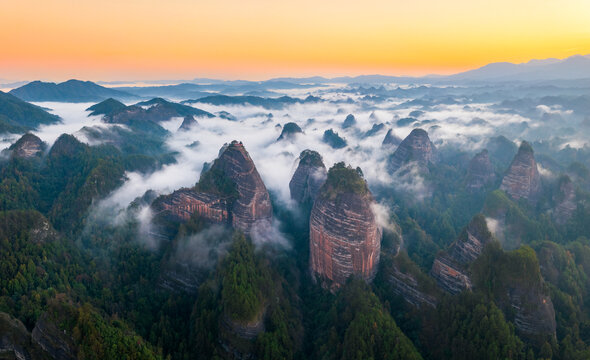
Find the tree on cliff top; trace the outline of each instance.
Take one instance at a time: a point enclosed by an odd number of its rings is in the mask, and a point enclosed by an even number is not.
[[[333,199],[340,194],[346,193],[350,193],[362,195],[366,194],[369,190],[366,182],[363,177],[362,172],[360,168],[353,169],[350,165],[346,166],[344,162],[337,163],[329,170],[327,179],[321,191],[322,195]]]

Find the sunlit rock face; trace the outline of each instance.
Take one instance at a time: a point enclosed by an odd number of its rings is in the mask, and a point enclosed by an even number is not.
[[[420,165],[427,165],[430,163],[436,163],[438,156],[435,145],[431,142],[427,132],[422,129],[414,129],[400,144],[390,159],[388,166],[390,171],[395,172],[404,164],[410,162],[416,162]]]
[[[358,170],[346,167],[341,163],[331,168],[326,182],[320,191],[312,209],[310,221],[310,238],[311,268],[312,272],[320,281],[324,285],[334,289],[344,284],[349,276],[356,275],[368,281],[373,279],[377,270],[380,256],[380,245],[382,232],[376,221],[372,208],[374,201],[372,196]]]
[[[559,178],[558,190],[553,199],[555,205],[553,209],[553,218],[556,223],[563,226],[571,217],[577,207],[575,189],[571,179],[567,175]]]
[[[223,147],[218,158],[206,172],[211,172],[212,176],[207,187],[203,186],[203,176],[200,182],[195,188],[178,190],[169,195],[158,198],[153,205],[154,213],[162,215],[176,221],[186,221],[195,214],[203,219],[212,223],[227,224],[248,234],[255,228],[264,228],[270,225],[272,218],[272,207],[269,194],[252,160],[241,142],[233,141],[232,143]]]
[[[493,167],[489,158],[488,151],[485,149],[479,153],[470,161],[467,173],[466,186],[466,190],[473,193],[478,191],[487,185],[493,182],[496,178]]]
[[[300,154],[298,166],[289,184],[290,193],[291,199],[301,204],[306,203],[313,203],[319,192],[327,177],[327,171],[320,154],[311,150],[305,150]]]
[[[541,181],[534,155],[531,145],[527,142],[523,141],[507,172],[502,181],[500,189],[506,192],[509,196],[515,200],[524,199],[534,203],[537,201],[542,190],[541,185]]]
[[[467,268],[482,253],[484,246],[493,239],[492,235],[488,229],[484,215],[479,214],[475,216],[448,250],[440,254],[434,261],[431,274],[442,289],[452,294],[458,293],[464,290],[472,288],[472,283]]]
[[[210,170],[214,171],[219,170],[234,183],[237,193],[237,197],[232,206],[231,211],[232,227],[248,233],[257,222],[270,222],[272,218],[272,207],[269,194],[251,158],[241,142],[234,141],[227,146],[220,156],[215,162]]]

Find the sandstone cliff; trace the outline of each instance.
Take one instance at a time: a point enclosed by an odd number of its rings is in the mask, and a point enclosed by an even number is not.
[[[324,183],[327,177],[327,171],[320,154],[311,150],[303,150],[299,157],[299,164],[289,184],[290,194],[292,199],[301,204],[306,203],[313,203],[321,187]]]
[[[488,151],[485,149],[479,153],[470,161],[467,173],[466,182],[466,189],[470,192],[476,192],[483,188],[487,185],[494,182],[496,178],[493,167],[489,158]]]
[[[468,268],[471,263],[478,258],[486,244],[492,241],[493,237],[487,227],[486,221],[484,215],[478,214],[472,219],[468,225],[462,232],[457,240],[452,244],[448,250],[443,252],[436,257],[431,270],[431,275],[444,290],[452,294],[458,293],[466,289],[472,289],[472,284]]]
[[[534,155],[531,145],[527,142],[523,141],[507,172],[502,181],[500,189],[505,191],[510,197],[516,200],[520,199],[524,199],[534,203],[538,198],[542,190],[541,185],[541,181]]]
[[[438,158],[436,147],[434,145],[430,140],[427,132],[421,129],[414,129],[400,144],[392,156],[389,161],[388,167],[391,172],[395,172],[404,164],[413,161],[417,162],[420,165],[427,165],[436,162]]]
[[[553,218],[556,223],[563,226],[570,218],[577,207],[576,200],[576,196],[574,186],[569,176],[565,175],[559,179],[557,193],[552,197],[555,204],[553,210]]]
[[[272,218],[272,207],[269,194],[252,160],[241,142],[233,141],[232,143],[223,147],[218,157],[210,168],[204,171],[199,182],[194,188],[178,190],[169,195],[159,197],[152,205],[155,214],[170,220],[181,222],[187,221],[194,213],[209,223],[220,224],[227,224],[248,234],[255,228],[269,226]]]
[[[75,346],[72,338],[64,331],[60,330],[54,322],[50,320],[48,314],[44,313],[38,320],[32,333],[33,340],[55,360],[73,360],[77,359]]]
[[[311,267],[312,273],[318,277],[323,284],[330,284],[333,289],[343,285],[349,276],[356,275],[368,281],[372,280],[376,272],[380,255],[381,230],[377,223],[371,207],[374,201],[365,181],[360,175],[360,171],[347,167],[342,162],[335,165],[330,169],[326,183],[323,185],[313,206],[310,221],[310,239]]]

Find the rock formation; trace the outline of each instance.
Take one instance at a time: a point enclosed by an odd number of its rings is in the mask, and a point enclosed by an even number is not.
[[[44,350],[51,355],[52,358],[58,360],[73,360],[77,359],[74,343],[73,339],[64,331],[60,330],[54,322],[50,320],[48,314],[44,312],[37,322],[32,332],[32,340],[36,343]]]
[[[195,119],[193,115],[188,115],[186,116],[185,116],[183,121],[178,130],[188,130],[194,126],[198,125],[198,123],[196,119]]]
[[[344,284],[349,276],[356,275],[368,281],[372,280],[376,272],[379,261],[380,254],[381,230],[377,223],[372,207],[374,201],[365,181],[360,174],[359,169],[355,170],[341,163],[337,163],[330,169],[326,182],[322,187],[312,209],[310,221],[310,235],[311,271],[324,284],[336,288]]]
[[[389,129],[382,143],[383,148],[384,147],[389,147],[398,146],[402,141],[402,139],[397,136],[393,131],[393,129]]]
[[[401,297],[410,304],[416,307],[428,306],[435,307],[438,301],[439,292],[435,282],[432,278],[422,272],[416,264],[412,262],[405,251],[400,251],[394,256],[388,254],[382,255],[381,261],[383,264],[380,274],[390,287],[391,292]]]
[[[493,239],[492,235],[488,229],[484,215],[477,214],[470,222],[457,239],[448,250],[438,255],[434,262],[431,270],[431,274],[435,279],[441,288],[450,293],[455,294],[464,290],[473,288],[469,272],[468,267],[481,253],[485,245]]]
[[[488,151],[485,149],[479,153],[470,161],[467,173],[466,182],[466,189],[470,192],[475,192],[481,189],[486,185],[492,183],[496,178],[493,167],[488,156]]]
[[[20,158],[31,158],[41,156],[47,145],[38,137],[30,133],[26,133],[16,142],[10,146],[9,150],[12,154],[12,156]]]
[[[516,200],[521,198],[535,203],[541,192],[541,181],[534,155],[531,145],[527,142],[523,141],[507,172],[502,181],[500,189],[506,192],[512,198]]]
[[[375,135],[381,131],[385,128],[385,125],[382,123],[378,123],[380,124],[373,124],[372,128],[365,133],[364,136],[365,137],[370,137]]]
[[[281,133],[277,140],[277,141],[284,140],[289,140],[294,139],[297,134],[299,134],[303,133],[302,129],[297,124],[293,122],[289,122],[284,125]]]
[[[426,165],[437,161],[437,151],[435,146],[430,140],[427,132],[418,128],[412,131],[400,144],[390,159],[389,166],[390,171],[395,172],[403,165],[409,162],[414,161],[421,165]]]
[[[206,221],[219,224],[227,224],[248,234],[258,225],[265,226],[269,225],[272,218],[272,208],[268,192],[252,160],[241,142],[233,141],[232,143],[223,147],[218,157],[210,168],[204,171],[199,182],[193,189],[180,189],[169,195],[163,196],[155,200],[153,206],[154,214],[178,221],[186,221],[195,213]]]
[[[577,207],[576,200],[576,196],[574,186],[569,176],[565,175],[559,179],[557,193],[552,197],[555,204],[553,211],[553,218],[556,223],[563,226],[570,218]]]
[[[331,129],[325,131],[322,138],[323,142],[329,145],[333,148],[335,149],[339,149],[343,148],[347,146],[347,141]]]
[[[0,359],[36,360],[41,359],[51,359],[51,357],[46,353],[33,341],[29,332],[21,321],[4,312],[0,312]]]
[[[354,115],[350,114],[348,114],[342,124],[342,128],[345,129],[352,127],[356,125],[356,119]]]
[[[320,154],[311,150],[303,150],[299,157],[299,164],[289,184],[290,194],[292,199],[301,204],[306,203],[313,203],[321,187],[324,183],[327,177],[327,171]]]

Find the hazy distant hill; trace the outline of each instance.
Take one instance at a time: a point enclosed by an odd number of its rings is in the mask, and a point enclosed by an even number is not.
[[[17,133],[32,129],[42,124],[51,124],[59,121],[59,117],[47,112],[40,107],[30,104],[12,95],[0,91],[0,133]]]
[[[47,101],[70,102],[86,102],[103,100],[111,97],[122,98],[134,98],[134,95],[121,91],[104,87],[90,81],[68,80],[68,81],[56,84],[51,82],[34,81],[10,91],[11,94],[27,101]]]
[[[540,60],[532,60],[526,63],[517,64],[506,62],[491,63],[477,69],[471,70],[446,77],[443,78],[446,80],[462,80],[485,81],[520,81],[559,80],[572,80],[586,78],[590,78],[590,56],[575,55],[562,60],[553,58]]]

